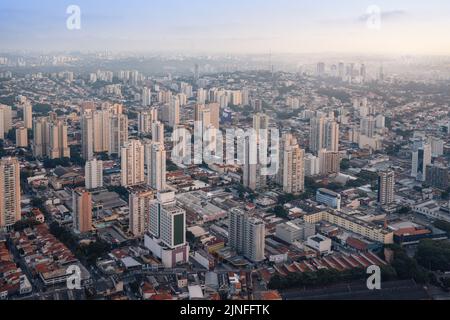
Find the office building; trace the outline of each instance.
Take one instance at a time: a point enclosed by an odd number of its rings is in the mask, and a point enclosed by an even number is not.
[[[319,203],[324,204],[334,209],[340,210],[341,206],[341,196],[340,194],[324,188],[319,188],[316,192],[316,201]]]
[[[430,164],[426,166],[426,184],[435,188],[442,190],[446,190],[448,189],[450,185],[449,180],[449,172],[448,167],[445,166],[437,163],[432,165]]]
[[[415,178],[419,181],[426,181],[426,166],[430,164],[432,159],[431,150],[431,145],[427,143],[421,143],[421,145],[413,149],[412,156],[412,167],[411,176]]]

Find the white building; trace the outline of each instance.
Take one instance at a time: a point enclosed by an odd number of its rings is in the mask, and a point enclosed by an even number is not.
[[[98,160],[96,159],[92,159],[94,160],[87,161],[85,165],[85,184],[87,189],[90,190],[99,188],[103,187],[103,161]]]

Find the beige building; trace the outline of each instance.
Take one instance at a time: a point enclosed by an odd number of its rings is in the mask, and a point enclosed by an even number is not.
[[[88,232],[92,230],[92,198],[91,193],[82,188],[78,188],[73,191],[72,196],[73,224],[73,228],[77,231],[82,233]]]
[[[341,212],[333,210],[328,210],[326,211],[322,211],[317,213],[307,214],[304,217],[304,221],[308,223],[315,224],[321,221],[325,221],[329,223],[333,224],[342,228],[360,235],[372,240],[377,241],[384,244],[391,244],[394,242],[393,237],[393,232],[384,228],[376,226],[376,225],[359,219],[350,215],[345,214]]]
[[[12,129],[12,108],[9,106],[0,104],[0,139],[4,139],[5,135]]]
[[[131,140],[122,147],[121,154],[121,185],[125,187],[138,185],[145,183],[144,162],[144,145],[138,140]]]
[[[24,148],[28,147],[28,129],[24,127],[21,127],[16,129],[16,146],[19,147],[24,147]]]
[[[53,122],[48,124],[48,139],[47,150],[46,154],[50,159],[65,158],[70,158],[70,150],[68,146],[67,131],[67,125],[63,121],[59,120],[60,121]]]
[[[133,187],[129,189],[129,230],[131,234],[136,237],[143,236],[145,232],[149,230],[150,206],[155,197],[154,191],[148,188],[142,187]]]
[[[298,144],[292,146],[288,146],[284,151],[283,176],[283,191],[287,193],[294,194],[301,194],[304,190],[305,173],[304,168],[304,150],[300,148]]]
[[[32,107],[31,103],[27,102],[23,105],[23,113],[24,127],[28,129],[32,129],[33,124],[32,113]]]
[[[120,156],[122,147],[128,140],[128,116],[118,113],[111,116],[110,129],[110,145],[108,151],[109,154],[117,154]]]
[[[20,204],[21,200],[20,179],[20,167],[17,158],[5,157],[0,160],[0,228],[3,228],[11,226],[21,219],[21,208]]]

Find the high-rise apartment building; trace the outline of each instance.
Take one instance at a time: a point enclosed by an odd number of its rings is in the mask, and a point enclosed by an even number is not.
[[[144,162],[144,145],[138,140],[130,140],[122,147],[121,152],[121,185],[125,187],[138,185],[145,183]]]
[[[23,113],[24,127],[28,129],[32,129],[33,125],[33,120],[32,116],[33,116],[32,108],[32,104],[28,102],[26,102],[23,106]]]
[[[382,206],[388,205],[392,204],[395,200],[394,185],[395,187],[395,172],[391,170],[383,171],[378,173],[378,204]]]
[[[91,160],[86,162],[85,167],[85,181],[86,189],[90,190],[99,188],[103,187],[103,161],[97,160],[98,159],[93,159]]]
[[[92,113],[84,113],[81,118],[81,132],[82,156],[84,160],[88,161],[94,159],[94,118]]]
[[[147,184],[155,190],[160,191],[165,190],[166,186],[166,152],[163,144],[157,142],[153,142],[145,145],[147,174]]]
[[[70,158],[70,150],[68,146],[67,129],[68,129],[67,124],[60,120],[58,120],[47,124],[47,128],[48,136],[47,134],[48,142],[46,145],[47,149],[46,154],[50,159],[66,158]]]
[[[110,154],[116,154],[120,156],[122,145],[123,147],[127,141],[128,143],[128,116],[121,114],[114,114],[111,116],[110,129],[110,146],[108,152]]]
[[[21,127],[16,129],[16,146],[19,147],[24,147],[24,148],[28,147],[28,129],[24,127]]]
[[[304,150],[302,150],[298,144],[287,147],[284,151],[283,174],[283,191],[290,194],[301,194],[304,190],[305,173],[304,170]]]
[[[90,232],[92,229],[92,198],[91,193],[82,188],[78,188],[73,190],[72,195],[72,200],[73,222],[73,227],[77,232],[82,233]]]
[[[21,201],[20,178],[20,167],[17,158],[5,157],[0,160],[0,229],[9,227],[13,225],[21,219],[21,207],[20,205]]]
[[[315,118],[311,118],[310,123],[310,150],[317,155],[320,150],[325,148],[329,151],[337,152],[339,149],[339,125],[332,119],[326,119],[323,117],[317,117]]]
[[[9,106],[0,104],[0,140],[3,140],[5,136],[12,128],[12,108]]]
[[[138,186],[129,188],[129,229],[133,236],[138,237],[143,236],[145,232],[149,231],[150,207],[155,197],[154,191],[148,188],[141,186]]]
[[[265,259],[265,225],[263,221],[257,218],[249,217],[248,212],[242,210],[238,208],[232,208],[229,213],[229,244],[232,249],[236,250],[239,254],[243,254],[247,258],[254,262],[259,262]]]

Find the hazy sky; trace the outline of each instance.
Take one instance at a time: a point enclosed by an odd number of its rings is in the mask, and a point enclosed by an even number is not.
[[[0,50],[20,49],[35,50],[101,50],[158,51],[248,53],[282,52],[287,53],[322,52],[429,54],[450,54],[450,0],[371,0],[174,0],[0,0]],[[81,10],[81,30],[67,30],[66,23],[68,16],[66,10],[69,5],[78,5]],[[382,9],[380,30],[366,27],[367,7],[375,5]]]

